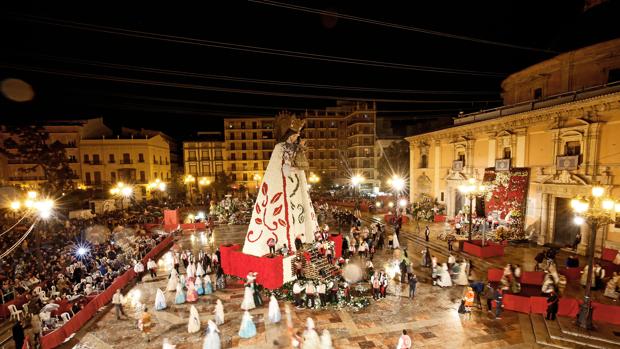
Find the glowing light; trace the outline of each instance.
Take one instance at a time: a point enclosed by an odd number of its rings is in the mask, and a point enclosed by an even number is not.
[[[191,242],[194,243],[196,239],[196,236],[193,234],[192,233],[190,240],[191,238]]]
[[[132,195],[133,193],[133,189],[130,187],[123,187],[121,190],[121,195],[125,197],[128,197]]]
[[[51,216],[51,211],[40,211],[39,216],[43,219],[49,219]]]
[[[620,213],[620,203],[616,203],[615,206],[615,211],[616,213]]]
[[[405,181],[404,179],[396,175],[392,177],[391,181],[391,185],[394,190],[398,191],[402,191],[405,187]]]
[[[382,206],[382,202],[378,201],[375,203],[375,205],[378,209],[379,208]]]
[[[584,223],[585,221],[583,217],[579,216],[575,216],[573,220],[574,224],[579,225],[585,224]]]
[[[79,259],[83,259],[86,256],[90,254],[90,245],[86,242],[79,242],[72,247],[72,251],[73,255]]]
[[[21,207],[21,203],[18,201],[12,201],[10,204],[10,208],[15,211],[19,210]]]
[[[36,203],[32,200],[29,199],[24,202],[24,206],[27,208],[33,208],[35,204]]]
[[[319,178],[316,174],[312,173],[311,173],[309,178],[308,179],[310,183],[318,183],[320,180],[320,176]]]
[[[595,197],[600,197],[604,194],[605,190],[604,188],[599,186],[596,186],[592,188],[592,195]]]
[[[119,189],[117,188],[114,188],[110,189],[110,194],[115,195],[117,195],[119,193]]]
[[[388,205],[391,209],[392,208],[394,207],[394,203],[393,202],[389,202]]]
[[[163,192],[164,191],[165,191],[167,187],[166,183],[162,183],[164,182],[160,183],[159,182],[158,189]]]
[[[253,178],[255,182],[256,181],[259,181],[261,179],[261,175],[259,174],[254,174]]]
[[[211,184],[211,182],[208,178],[204,177],[201,177],[199,181],[199,185],[202,186],[207,186]]]
[[[30,191],[26,193],[28,198],[33,200],[37,198],[38,194],[36,191]]]
[[[399,206],[401,207],[405,207],[407,204],[407,200],[405,199],[400,199],[399,202]]]
[[[357,186],[359,184],[363,183],[365,179],[363,176],[359,175],[355,175],[351,178],[351,182],[353,186]]]
[[[573,198],[572,200],[571,198],[570,204],[571,208],[576,209],[578,206],[580,202],[581,201],[577,198]]]
[[[188,219],[193,221],[195,219],[195,215],[190,213],[190,214],[187,215]]]
[[[184,183],[188,184],[190,183],[194,183],[196,180],[194,176],[190,174],[184,177]]]
[[[589,206],[588,202],[582,202],[584,201],[580,202],[574,210],[578,213],[583,213],[587,211],[589,207]]]
[[[199,211],[195,217],[198,219],[205,219],[206,217],[205,212],[201,211]]]
[[[604,210],[610,211],[614,209],[615,203],[613,200],[609,199],[604,199],[602,203],[602,206]]]
[[[472,177],[468,179],[468,183],[470,184],[474,184],[476,183],[476,179]]]

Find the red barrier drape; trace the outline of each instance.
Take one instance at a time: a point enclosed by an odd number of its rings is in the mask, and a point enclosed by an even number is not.
[[[280,288],[283,284],[283,256],[277,256],[273,258],[265,257],[258,257],[241,253],[239,245],[225,246],[220,246],[222,268],[226,274],[233,275],[238,277],[245,278],[249,272],[257,272],[257,282],[266,288],[271,289],[275,289]]]
[[[581,275],[581,270],[583,270],[584,269],[580,267],[574,268],[567,268],[569,267],[562,269],[558,272],[565,276],[569,282],[572,281],[579,280]]]
[[[613,261],[618,253],[618,250],[606,248],[603,248],[602,252],[601,257],[602,260],[611,261]]]
[[[487,270],[487,281],[496,282],[500,281],[502,276],[503,276],[503,269],[495,268],[491,268]]]
[[[465,241],[463,244],[463,251],[472,255],[482,258],[487,258],[495,256],[500,256],[504,255],[504,251],[503,246],[495,243],[489,242],[482,248],[480,240],[472,240],[472,242]]]
[[[178,214],[178,210],[164,210],[164,225],[172,225],[176,226],[180,223],[179,221]]]
[[[88,321],[94,316],[98,309],[110,302],[113,295],[116,290],[125,286],[135,277],[135,273],[133,269],[129,269],[123,274],[115,279],[111,285],[103,292],[94,298],[80,311],[71,318],[65,325],[46,335],[41,337],[41,344],[43,349],[49,349],[54,348],[63,343],[68,336],[76,332]],[[149,257],[154,257],[162,252],[172,244],[174,240],[174,236],[168,236],[148,253],[143,260],[145,264]]]
[[[530,313],[530,301],[529,297],[520,296],[511,294],[504,294],[503,300],[504,302],[504,308],[507,310],[516,311],[524,313]]]
[[[342,241],[343,237],[339,234],[340,235],[331,235],[329,236],[329,240],[334,242],[334,253],[335,253],[334,257],[337,259],[341,257],[342,253]]]
[[[570,317],[574,317],[578,314],[579,310],[579,304],[582,302],[575,300],[577,299],[569,298],[560,298],[559,303],[559,310],[557,315],[562,316]]]
[[[593,313],[593,320],[603,322],[609,323],[617,325],[620,325],[620,307],[612,305],[603,304],[594,302],[592,304],[594,310]]]
[[[534,296],[535,297],[530,297],[530,310],[532,313],[539,314],[546,314],[547,304],[547,299],[546,297]]]
[[[540,271],[523,271],[521,277],[520,281],[522,284],[537,285],[542,285],[544,280],[545,274],[544,272]]]

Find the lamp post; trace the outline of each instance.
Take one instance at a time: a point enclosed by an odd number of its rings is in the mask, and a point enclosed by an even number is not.
[[[399,199],[405,188],[405,180],[401,177],[397,175],[393,175],[387,182],[391,187],[392,188],[395,201],[398,202],[398,206],[400,206],[402,210],[403,209],[405,208],[407,204],[407,200],[403,198],[404,199]]]
[[[192,185],[196,180],[194,176],[190,174],[189,174],[184,177],[184,183],[189,186],[188,187],[189,191],[189,195],[190,203],[193,203],[192,190]]]
[[[147,186],[148,189],[151,194],[154,192],[158,192],[162,193],[166,191],[167,185],[164,181],[163,183],[158,177],[154,182],[150,182]]]
[[[260,183],[259,182],[261,179],[262,178],[260,174],[257,173],[253,175],[253,180],[255,181],[255,185],[257,193],[258,193]]]
[[[583,198],[577,197],[571,200],[571,207],[576,214],[575,221],[576,224],[588,223],[590,230],[587,251],[587,263],[588,267],[587,280],[585,288],[584,301],[580,306],[580,310],[577,319],[577,326],[589,330],[593,329],[592,318],[593,311],[591,303],[591,292],[596,236],[598,229],[613,222],[616,214],[620,212],[620,203],[608,197],[605,197],[605,189],[600,186],[592,186],[591,195]]]
[[[462,185],[458,188],[461,193],[465,195],[469,200],[470,205],[469,210],[469,225],[468,240],[471,241],[472,237],[473,209],[474,199],[485,194],[487,188],[483,185],[478,183],[476,179],[472,177],[468,179],[467,184]],[[485,241],[485,237],[483,234],[483,239],[482,244],[484,247]]]
[[[206,177],[201,177],[198,181],[199,188],[200,187],[208,187],[211,183],[211,181]],[[206,192],[205,194],[202,194],[202,191],[200,191],[202,196],[203,195],[204,195],[206,202]]]

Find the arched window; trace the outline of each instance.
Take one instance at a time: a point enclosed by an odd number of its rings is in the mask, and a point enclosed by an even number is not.
[[[420,158],[420,168],[427,168],[428,166],[428,156],[426,154],[422,154]]]

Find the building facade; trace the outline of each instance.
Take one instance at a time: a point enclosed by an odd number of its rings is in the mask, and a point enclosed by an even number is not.
[[[79,148],[81,164],[81,177],[84,185],[91,188],[103,189],[120,182],[132,184],[138,187],[140,191],[135,193],[137,198],[148,197],[147,188],[148,183],[158,180],[165,182],[169,182],[171,178],[170,149],[167,141],[160,134],[152,137],[137,138],[131,137],[127,138],[119,136],[115,138],[83,139],[80,143]]]
[[[112,132],[108,127],[104,125],[102,118],[96,118],[85,120],[61,120],[49,121],[41,125],[49,134],[49,138],[48,143],[59,142],[64,145],[71,169],[75,175],[75,179],[78,183],[81,180],[82,166],[79,147],[83,139],[106,136],[110,136]],[[31,168],[35,164],[30,164],[21,159],[8,159],[3,157],[0,163],[3,166],[0,172],[2,183],[9,185],[36,185],[45,180],[44,174],[40,168],[33,172],[25,173],[21,169]],[[8,126],[1,126],[0,137],[0,144],[4,144],[5,140],[12,137],[15,141],[19,140],[11,136],[8,130]],[[16,152],[16,149],[8,149],[8,151]]]
[[[237,187],[242,185],[251,192],[256,192],[261,181],[268,164],[275,142],[273,134],[274,118],[268,117],[250,117],[246,118],[230,118],[224,119],[224,151],[226,155],[224,162],[224,170],[229,174]]]
[[[511,75],[502,83],[505,106],[487,111],[464,115],[454,120],[454,125],[450,128],[408,137],[410,144],[410,175],[411,201],[423,194],[429,195],[446,204],[448,216],[453,216],[470,204],[457,188],[471,177],[483,180],[486,171],[498,173],[512,167],[530,175],[521,193],[525,199],[523,210],[526,232],[533,232],[538,238],[538,242],[564,245],[571,244],[580,228],[572,224],[573,216],[569,200],[579,195],[588,195],[593,185],[603,185],[611,197],[618,199],[620,195],[620,154],[619,150],[620,118],[620,40],[614,40],[560,55]],[[620,247],[620,220],[601,230],[597,236],[597,251],[603,246]],[[580,248],[583,253],[588,239],[589,229],[583,227]],[[473,204],[477,209],[490,203],[479,198]]]
[[[190,174],[196,178],[206,178],[210,181],[214,181],[218,174],[224,172],[224,164],[226,156],[226,151],[222,132],[198,132],[193,138],[183,142],[184,174]]]

